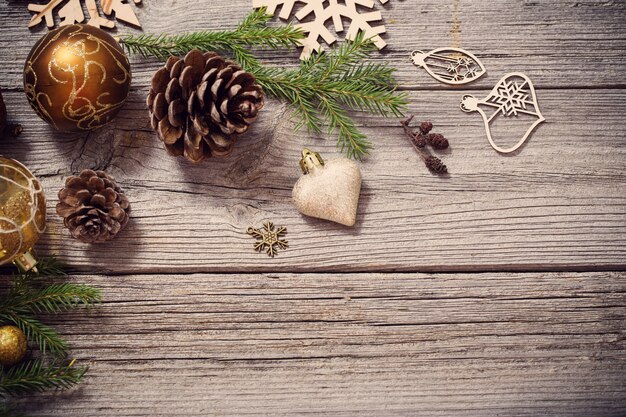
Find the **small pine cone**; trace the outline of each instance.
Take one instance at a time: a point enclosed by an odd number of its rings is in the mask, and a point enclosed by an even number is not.
[[[87,243],[94,243],[107,241],[112,239],[128,224],[130,209],[129,200],[117,184],[114,178],[101,171],[95,171],[85,169],[77,176],[67,178],[64,188],[60,190],[58,196],[60,200],[56,207],[57,214],[64,218],[64,224],[69,230],[73,237]]]
[[[416,147],[421,148],[425,147],[427,143],[427,142],[423,135],[421,134],[417,134],[412,137],[412,141],[415,145]]]
[[[447,173],[447,168],[445,164],[438,158],[434,156],[428,156],[425,161],[425,163],[429,170],[438,174]]]
[[[427,134],[433,129],[433,125],[431,122],[425,121],[420,124],[420,129],[422,133],[422,134],[426,135]]]
[[[448,141],[443,135],[439,134],[428,134],[427,136],[426,134],[426,139],[431,146],[436,149],[446,149],[450,146]]]
[[[169,153],[176,156],[183,156],[193,162],[198,162],[210,156],[226,156],[232,151],[236,135],[246,132],[264,105],[264,94],[262,89],[256,82],[254,75],[245,71],[238,65],[213,52],[202,53],[197,50],[192,50],[184,58],[170,57],[164,66],[154,74],[147,101],[151,119],[151,125],[157,132]]]

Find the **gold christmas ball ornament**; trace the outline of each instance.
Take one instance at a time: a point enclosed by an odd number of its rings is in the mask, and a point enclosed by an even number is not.
[[[21,270],[26,271],[34,268],[37,262],[30,252],[32,248],[46,228],[46,207],[45,196],[41,184],[27,168],[15,160],[0,156],[0,266],[9,262],[14,262]]]
[[[23,359],[27,352],[27,340],[25,334],[17,327],[9,325],[0,326],[0,365],[7,366],[15,365]]]
[[[24,69],[24,86],[27,97],[32,107],[39,116],[57,130],[72,132],[94,130],[108,123],[119,111],[128,95],[131,79],[130,62],[118,42],[103,30],[89,25],[76,24],[61,27],[48,33],[35,44],[28,56]]]

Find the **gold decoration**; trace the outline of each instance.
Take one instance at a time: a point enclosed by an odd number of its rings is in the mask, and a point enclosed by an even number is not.
[[[56,129],[62,131],[89,131],[105,125],[118,113],[128,95],[131,79],[130,64],[120,45],[108,34],[100,29],[86,25],[70,25],[51,31],[36,43],[27,58],[24,70],[24,88],[30,104],[40,117]]]
[[[355,226],[362,181],[360,169],[355,162],[344,158],[335,159],[325,162],[319,154],[308,149],[303,149],[300,166],[304,175],[296,182],[292,193],[293,203],[300,213],[313,217],[331,221],[348,226]]]
[[[268,221],[264,223],[263,228],[259,229],[251,227],[248,228],[247,233],[256,238],[257,242],[254,247],[256,251],[261,252],[265,249],[268,256],[273,258],[277,253],[279,249],[286,249],[288,246],[288,241],[281,239],[287,231],[286,227],[280,227],[276,230],[273,223]]]
[[[7,366],[15,365],[23,359],[27,351],[27,339],[23,332],[17,327],[8,325],[0,327],[0,365]]]
[[[30,251],[39,238],[40,234],[44,232],[46,224],[46,207],[45,196],[41,184],[26,167],[14,160],[0,156],[0,265],[13,262],[23,270],[31,270],[37,263]]]
[[[115,28],[115,21],[107,17],[111,17],[115,12],[115,18],[138,27],[142,27],[131,7],[125,0],[100,0],[101,9],[106,17],[100,15],[97,5],[96,0],[85,0],[86,8],[90,17],[86,23],[92,26],[98,27]],[[31,28],[38,25],[44,20],[48,28],[54,28],[54,10],[63,4],[67,0],[50,0],[45,4],[38,4],[32,3],[28,5],[28,10],[35,13],[27,27]],[[61,18],[59,26],[65,26],[77,23],[83,23],[85,19],[82,5],[80,0],[70,0],[58,9],[58,16]],[[141,3],[141,0],[134,0],[135,5]]]

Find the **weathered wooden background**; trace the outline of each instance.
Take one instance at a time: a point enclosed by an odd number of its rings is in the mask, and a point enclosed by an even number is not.
[[[379,56],[397,66],[400,87],[411,95],[411,111],[430,121],[451,140],[452,150],[443,156],[452,174],[444,180],[430,175],[401,133],[397,120],[358,114],[358,121],[377,147],[362,165],[364,184],[357,226],[353,229],[301,217],[290,203],[291,188],[299,175],[298,154],[307,145],[330,157],[337,153],[333,141],[294,133],[287,106],[273,101],[230,158],[194,166],[167,156],[150,128],[143,100],[158,62],[135,59],[133,87],[124,111],[110,126],[88,135],[55,135],[29,108],[22,90],[22,65],[30,48],[46,29],[28,31],[27,1],[0,1],[0,82],[11,116],[26,127],[22,138],[2,142],[2,153],[25,162],[43,181],[49,201],[49,231],[38,247],[41,253],[56,254],[74,267],[76,279],[102,288],[106,301],[97,310],[52,321],[73,342],[75,358],[92,366],[86,382],[72,392],[34,396],[23,403],[33,416],[198,416],[285,415],[368,416],[537,415],[626,416],[626,6],[625,1],[567,1],[405,0],[377,6],[386,18],[388,48]],[[71,240],[53,209],[65,176],[87,167],[107,170],[120,180],[133,202],[133,218],[127,230],[114,242],[90,247]],[[509,71],[525,71],[534,82],[546,122],[515,156],[500,156],[487,144],[480,116],[463,114],[457,107],[462,94],[486,95],[497,80]],[[250,11],[250,1],[148,0],[137,12],[146,32],[231,28]],[[407,60],[410,50],[460,45],[482,57],[489,74],[470,88],[448,88],[437,83]],[[273,260],[253,252],[246,228],[267,219],[288,227],[291,247]],[[297,53],[266,52],[263,59],[277,65],[295,64]],[[134,31],[119,23],[119,33]]]

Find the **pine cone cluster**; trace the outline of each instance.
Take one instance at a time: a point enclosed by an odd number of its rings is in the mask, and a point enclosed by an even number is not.
[[[147,100],[150,113],[152,126],[157,132],[169,153],[176,156],[182,155],[193,162],[198,162],[210,156],[225,156],[231,152],[235,142],[236,135],[246,132],[264,105],[264,94],[262,89],[256,82],[254,75],[245,71],[238,65],[213,52],[202,53],[197,50],[191,50],[184,58],[170,57],[163,68],[155,73]]]
[[[414,116],[412,115],[406,120],[400,121],[406,135],[420,155],[428,169],[433,172],[439,174],[447,173],[447,166],[438,158],[431,155],[426,149],[426,144],[430,145],[434,149],[440,150],[449,148],[449,142],[443,135],[436,133],[430,133],[433,128],[433,123],[426,121],[421,123],[418,130],[414,131],[410,128],[410,124]]]
[[[66,180],[64,188],[59,191],[59,202],[56,207],[57,213],[64,218],[64,224],[69,230],[73,237],[87,243],[94,243],[107,241],[112,239],[128,224],[130,209],[130,205],[127,197],[112,177],[102,171],[84,170],[77,176],[71,176]]]

